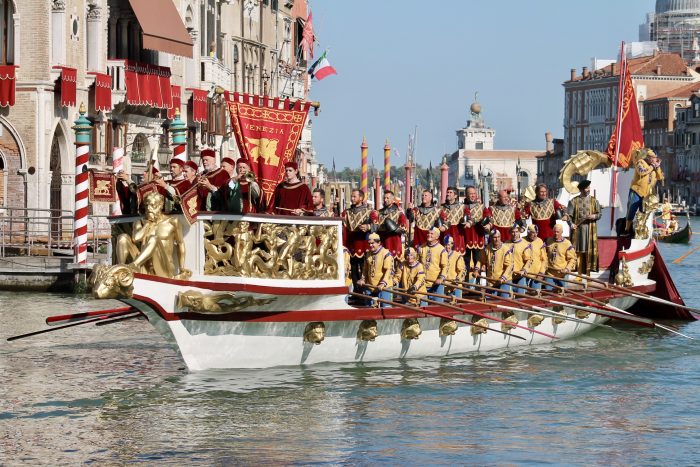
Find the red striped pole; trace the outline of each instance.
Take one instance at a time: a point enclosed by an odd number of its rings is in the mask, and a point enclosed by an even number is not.
[[[389,145],[388,138],[385,142],[384,151],[384,190],[388,192],[391,188],[390,167],[390,153],[391,149]]]
[[[82,102],[79,111],[80,115],[73,127],[75,134],[76,157],[74,231],[74,236],[73,240],[75,255],[75,262],[78,264],[87,264],[87,229],[89,184],[87,167],[89,159],[89,148],[92,129],[90,122],[85,116],[86,110]]]
[[[124,170],[124,149],[119,147],[114,147],[112,155],[113,167],[113,174],[117,175]],[[118,198],[117,202],[113,204],[112,209],[112,215],[118,216],[122,214],[121,206]],[[123,181],[118,181],[119,184],[123,183]]]
[[[361,181],[360,188],[363,192],[365,196],[366,200],[368,196],[368,159],[367,155],[368,148],[366,140],[363,135],[363,140],[361,146]]]

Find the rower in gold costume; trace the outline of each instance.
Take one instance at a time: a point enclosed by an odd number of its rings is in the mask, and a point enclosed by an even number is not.
[[[521,232],[519,226],[516,225],[511,228],[511,246],[513,253],[513,275],[512,282],[523,286],[527,285],[527,275],[532,272],[533,254],[532,245],[527,241],[521,238]],[[524,293],[525,289],[515,287],[514,293]]]
[[[365,261],[363,267],[362,274],[357,284],[359,288],[363,288],[366,284],[372,286],[365,291],[365,294],[377,297],[384,300],[392,300],[392,294],[384,289],[393,287],[393,271],[394,261],[390,252],[382,246],[379,234],[373,233],[368,236],[367,244],[369,248],[365,255]],[[388,306],[384,303],[379,304],[383,307]]]
[[[503,290],[497,294],[506,297],[510,295],[511,287],[503,282],[511,282],[513,271],[513,252],[510,244],[502,243],[501,234],[498,229],[494,229],[490,235],[490,242],[481,252],[477,267],[477,271],[485,273],[486,277],[495,281],[494,286]]]
[[[433,227],[428,230],[426,243],[420,246],[418,250],[420,260],[425,270],[428,293],[444,294],[444,286],[443,282],[447,275],[448,258],[447,253],[443,246],[439,243],[440,231],[437,227]],[[441,297],[430,296],[429,298],[436,301],[443,301]]]
[[[527,235],[526,240],[530,243],[532,251],[532,264],[529,272],[534,278],[530,279],[527,285],[532,288],[537,289],[541,289],[541,282],[534,279],[543,279],[542,275],[546,273],[547,265],[547,251],[545,243],[538,235],[538,228],[536,224],[532,224],[527,227]]]
[[[444,237],[443,241],[447,254],[448,262],[446,278],[448,282],[461,282],[465,280],[466,270],[464,256],[458,251],[454,250],[454,239],[449,235]],[[462,293],[461,289],[456,289],[447,285],[445,288],[445,293],[449,295],[453,295],[458,298],[462,298]]]
[[[563,237],[563,227],[558,223],[554,228],[554,239],[547,247],[547,275],[562,279],[570,272],[576,269],[576,252],[571,242]],[[564,282],[558,279],[551,278],[547,278],[548,282],[561,287],[565,286]],[[554,287],[548,286],[549,291]]]
[[[426,287],[425,272],[423,266],[418,260],[418,256],[417,252],[413,247],[407,248],[405,256],[406,258],[400,265],[395,276],[396,281],[399,286],[411,294],[425,294],[427,291]],[[408,304],[418,305],[420,299],[414,296],[407,300]],[[425,305],[425,302],[421,302],[421,306]]]

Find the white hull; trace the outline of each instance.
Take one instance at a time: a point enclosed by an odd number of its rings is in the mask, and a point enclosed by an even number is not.
[[[410,340],[400,338],[402,319],[377,320],[378,336],[375,341],[361,341],[356,336],[361,320],[325,321],[326,335],[322,343],[315,345],[304,341],[302,337],[307,322],[250,322],[187,320],[164,321],[154,310],[143,303],[133,300],[126,300],[146,314],[151,322],[178,349],[189,370],[201,370],[219,368],[261,368],[281,366],[308,365],[327,362],[343,363],[356,362],[375,362],[384,360],[435,357],[551,343],[552,339],[520,329],[508,331],[527,340],[516,339],[493,331],[472,336],[468,325],[460,324],[457,333],[451,336],[439,336],[439,318],[419,318],[422,333],[418,339]],[[556,325],[548,317],[535,330],[555,335],[557,340],[576,337],[595,328],[594,323],[605,323],[608,318],[590,314],[585,320],[588,324],[569,321]],[[635,302],[635,298],[615,298],[611,303],[621,308],[627,308]],[[521,325],[527,325],[527,315],[518,313]],[[500,330],[501,323],[491,322],[490,328]],[[471,320],[470,315],[457,315],[458,319]],[[566,313],[573,317],[575,310],[565,309]]]

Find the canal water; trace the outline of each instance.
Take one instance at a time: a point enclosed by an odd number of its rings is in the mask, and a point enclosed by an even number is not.
[[[183,464],[365,464],[388,463],[486,465],[540,464],[593,465],[691,465],[700,462],[700,322],[681,324],[682,331],[699,339],[695,341],[642,328],[616,325],[618,332],[600,329],[575,340],[521,350],[435,359],[397,361],[367,365],[333,365],[249,371],[213,371],[189,373],[177,355],[146,322],[133,320],[108,326],[80,326],[9,343],[7,337],[44,327],[44,319],[50,315],[117,306],[116,302],[100,302],[60,295],[1,293],[0,298],[0,464],[122,464],[128,462]],[[694,245],[662,245],[661,249],[677,285],[688,304],[700,306],[700,251],[676,266],[669,263]]]

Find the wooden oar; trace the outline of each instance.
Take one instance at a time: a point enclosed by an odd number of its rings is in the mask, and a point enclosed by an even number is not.
[[[567,292],[575,295],[585,297],[586,300],[590,300],[597,303],[602,305],[614,311],[627,315],[632,316],[637,316],[627,311],[611,305],[575,292],[566,289]],[[667,326],[654,322],[654,326],[656,327],[692,340],[694,340],[694,338],[690,336],[686,335]],[[565,289],[566,288],[550,283],[547,283],[547,285],[561,289]],[[533,279],[543,283],[545,282],[533,278]]]
[[[497,322],[509,324],[532,333],[539,334],[549,338],[555,339],[556,336],[533,329],[525,326],[519,325],[494,317],[445,303],[423,298],[417,298],[420,300],[458,310],[461,312]],[[494,304],[486,304],[486,303],[457,297],[429,292],[425,293],[421,292],[417,292],[412,295],[433,296],[453,300],[460,302],[484,305],[494,308],[509,308],[502,305]],[[406,293],[404,289],[399,289],[393,288],[392,291],[397,294],[414,298],[411,294]],[[526,313],[526,310],[517,310]]]
[[[41,330],[28,333],[7,338],[7,341],[11,341],[21,339],[32,336],[55,331],[71,327],[76,326],[87,324],[131,313],[130,311],[123,311],[125,312],[110,314],[112,315],[104,315],[89,319],[84,320],[77,322],[64,325]]]
[[[129,305],[128,307],[124,307],[111,309],[91,311],[71,314],[51,316],[46,318],[46,325],[55,325],[65,321],[71,321],[80,320],[95,316],[118,313],[126,311],[137,310]]]
[[[591,304],[579,299],[568,296],[566,298],[575,303],[565,303],[541,297],[541,293],[551,297],[563,297],[567,290],[562,288],[563,294],[558,293],[542,289],[538,289],[508,282],[501,282],[514,287],[522,288],[538,292],[537,296],[513,292],[510,293],[517,297],[532,299],[550,304],[563,306],[607,317],[621,320],[641,325],[647,327],[654,327],[653,321],[628,313],[623,314],[610,310],[599,305]],[[555,310],[547,310],[551,313]],[[583,307],[579,304],[588,305]]]
[[[391,301],[354,292],[348,292],[352,295],[367,300],[371,300],[406,309],[416,312],[457,322],[489,330],[506,335],[510,337],[514,337],[522,340],[526,340],[525,338],[498,330],[489,327],[463,320],[420,308]]]
[[[495,305],[496,307],[510,311],[517,311],[529,314],[543,314],[548,317],[557,317],[566,320],[591,325],[597,327],[604,327],[614,329],[610,326],[605,324],[586,321],[552,310],[533,305],[521,303],[516,300],[499,296],[494,294],[490,294],[484,291],[479,293],[497,300],[502,300],[511,303],[515,303],[520,308],[502,305]],[[547,300],[540,298],[531,297],[523,294],[514,293],[515,295],[535,299],[542,302],[546,302]],[[469,284],[482,288],[500,291],[500,289],[490,287],[477,284]],[[453,283],[447,282],[452,286],[462,290],[467,290],[458,286]],[[536,311],[530,311],[522,309],[523,306],[528,307]]]
[[[595,287],[599,289],[612,289],[624,294],[640,299],[680,308],[695,314],[700,314],[700,309],[694,308],[679,304],[641,292],[635,291],[631,291],[627,289],[592,277],[574,273],[574,275],[598,284],[602,284],[604,287]],[[700,318],[700,316],[695,316],[696,318]]]
[[[700,246],[694,248],[685,254],[672,261],[673,264],[678,264],[693,253],[699,250],[700,250]]]
[[[97,321],[96,326],[103,326],[123,321],[141,317],[141,316],[145,316],[139,311],[137,311],[137,312],[133,314],[115,318],[111,317],[111,316],[108,318],[114,318],[105,321],[98,322]]]

